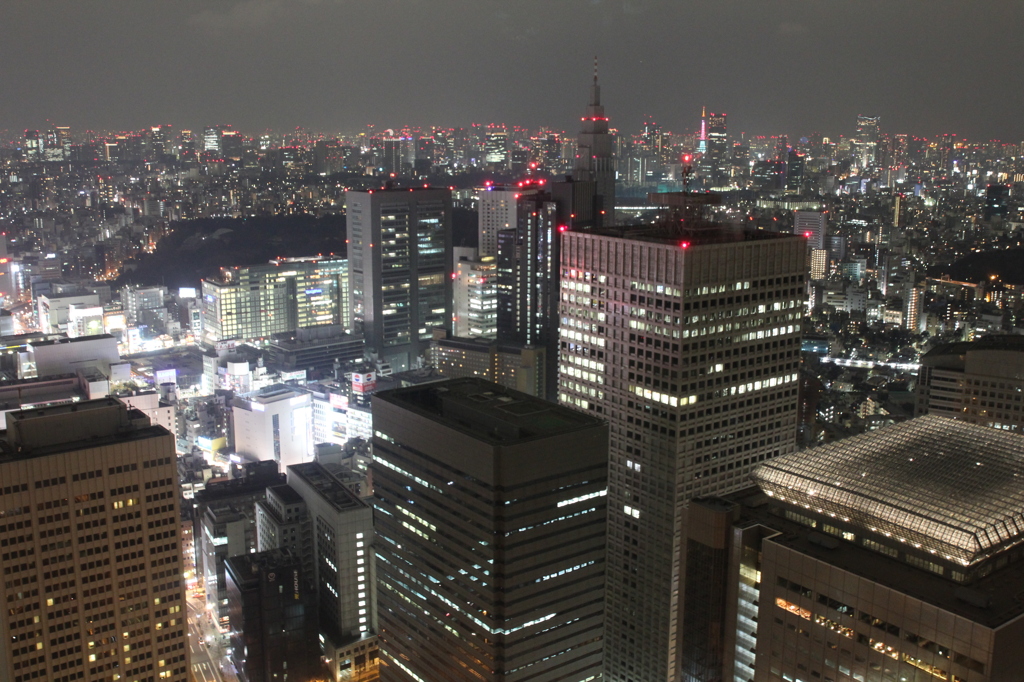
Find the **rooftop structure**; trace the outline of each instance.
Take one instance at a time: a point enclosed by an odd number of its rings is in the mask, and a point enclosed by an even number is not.
[[[804,452],[768,461],[752,474],[755,481],[771,496],[863,524],[967,567],[1024,540],[1024,443],[1018,435],[938,417],[928,416],[815,449],[813,458]]]

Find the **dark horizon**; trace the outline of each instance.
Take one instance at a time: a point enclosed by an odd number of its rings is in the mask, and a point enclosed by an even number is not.
[[[367,5],[339,0],[199,0],[146,4],[117,0],[92,5],[62,0],[42,0],[9,4],[1,12],[0,130],[43,129],[48,120],[74,130],[133,130],[168,122],[178,129],[228,123],[246,132],[301,128],[329,132],[355,132],[374,122],[381,127],[464,126],[476,122],[552,128],[574,134],[586,103],[594,55],[599,57],[603,100],[614,128],[633,133],[649,114],[666,130],[683,133],[698,129],[701,107],[729,113],[729,133],[851,136],[858,114],[879,115],[883,132],[933,137],[948,132],[976,141],[1024,139],[1016,112],[1024,108],[1024,93],[1012,86],[1024,80],[1024,62],[1016,29],[1024,23],[1024,2],[995,0],[980,7],[951,0],[890,2],[824,3],[817,0],[780,0],[770,3],[729,0],[708,5],[667,0],[520,0],[513,9],[495,0],[385,0]]]

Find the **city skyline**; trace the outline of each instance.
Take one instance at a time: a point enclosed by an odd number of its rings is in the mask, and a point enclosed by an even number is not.
[[[930,136],[950,131],[971,139],[1019,139],[1014,115],[1024,96],[1005,86],[1024,75],[1002,46],[1014,44],[1011,29],[1024,21],[1024,6],[1009,2],[988,3],[985,13],[949,2],[923,2],[831,4],[789,0],[769,4],[736,2],[703,7],[657,0],[571,2],[549,5],[525,0],[515,13],[494,4],[447,0],[445,12],[421,3],[376,3],[366,7],[325,0],[228,0],[212,5],[190,1],[149,8],[115,1],[87,8],[61,0],[7,7],[0,31],[6,67],[0,81],[6,96],[0,104],[0,131],[41,127],[46,119],[76,129],[131,129],[160,122],[231,123],[244,130],[307,128],[321,130],[353,129],[385,119],[421,127],[441,122],[502,121],[576,131],[577,102],[585,96],[591,59],[597,54],[612,127],[631,131],[649,114],[666,128],[687,133],[698,124],[701,105],[730,114],[730,130],[766,134],[852,134],[857,114],[881,115],[885,130]]]

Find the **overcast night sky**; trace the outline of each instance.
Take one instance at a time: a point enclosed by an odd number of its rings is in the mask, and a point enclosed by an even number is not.
[[[76,129],[117,130],[167,123],[179,128],[229,123],[248,133],[304,127],[326,131],[354,132],[373,122],[380,127],[446,125],[497,122],[534,127],[544,125],[575,132],[585,104],[594,55],[599,56],[603,99],[613,125],[626,133],[638,130],[646,113],[674,132],[696,129],[702,104],[728,113],[730,132],[851,135],[857,113],[881,115],[883,132],[931,135],[951,131],[972,139],[1024,140],[1024,1],[965,2],[945,0],[507,0],[0,0],[0,129],[44,128],[47,120]]]

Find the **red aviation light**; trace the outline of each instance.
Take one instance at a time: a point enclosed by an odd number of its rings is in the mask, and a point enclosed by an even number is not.
[[[812,233],[808,231],[805,231],[803,234],[804,237],[809,239],[812,235]]]
[[[561,225],[557,227],[559,232],[564,232],[568,231],[568,226],[564,225]]]
[[[683,249],[688,249],[690,246],[690,242],[686,241],[684,241],[680,243],[680,247]]]

